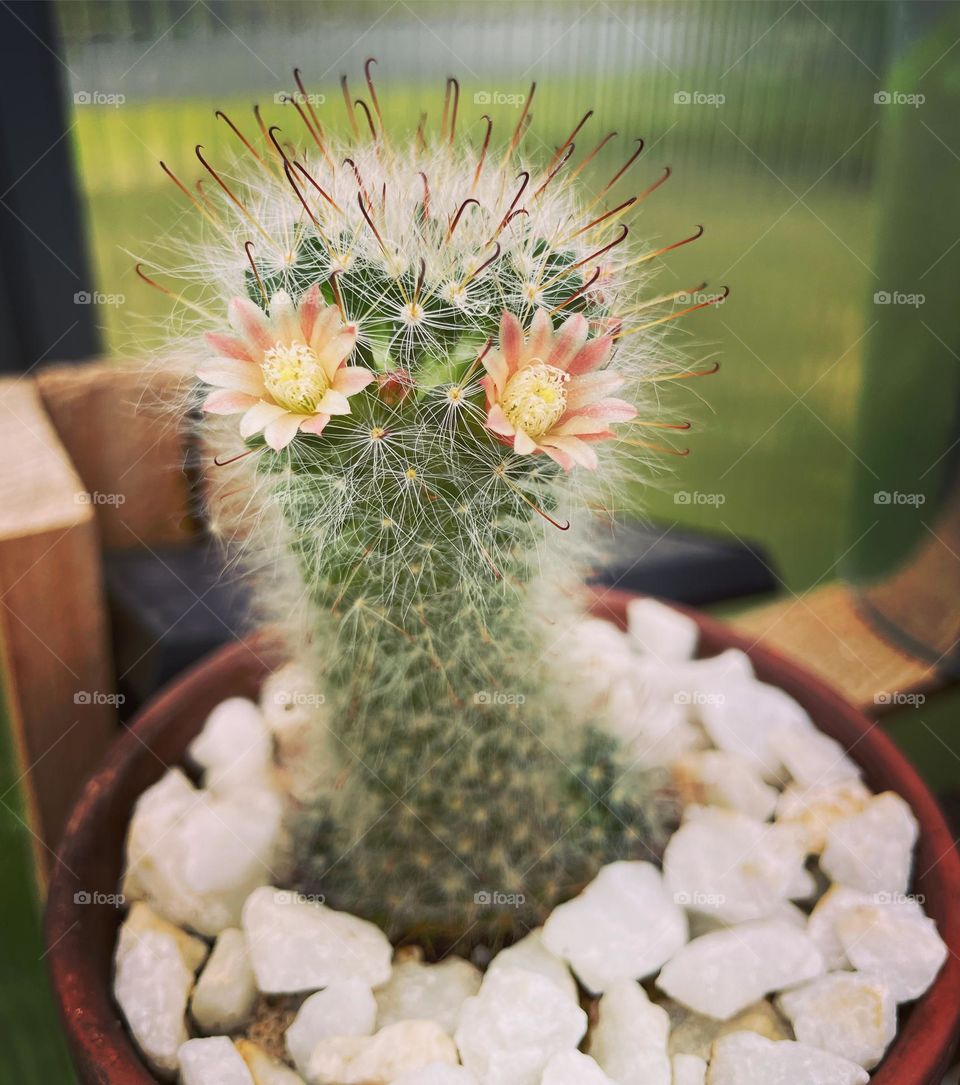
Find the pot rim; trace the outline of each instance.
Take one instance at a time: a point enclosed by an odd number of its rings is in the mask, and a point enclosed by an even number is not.
[[[100,923],[95,911],[76,899],[78,891],[118,892],[119,877],[101,887],[96,878],[122,868],[122,849],[133,801],[167,768],[166,745],[185,705],[214,705],[239,689],[251,695],[281,657],[262,634],[224,646],[190,667],[152,698],[111,745],[100,767],[86,783],[66,825],[50,881],[45,918],[46,959],[60,1015],[81,1080],[90,1085],[155,1085],[156,1079],[139,1056],[112,1000],[112,948],[121,919],[117,907]],[[910,763],[878,725],[849,704],[840,694],[797,664],[712,617],[676,605],[698,623],[705,655],[733,646],[748,653],[759,677],[784,689],[803,704],[821,729],[839,739],[865,771],[867,783],[880,776],[886,790],[895,790],[908,802],[922,828],[914,860],[928,908],[950,953],[928,993],[901,1013],[897,1034],[878,1070],[871,1076],[872,1085],[939,1085],[960,1034],[960,885],[960,854],[937,802]],[[623,626],[626,604],[635,594],[608,588],[594,593],[592,613]],[[107,960],[103,960],[103,937],[110,939]]]

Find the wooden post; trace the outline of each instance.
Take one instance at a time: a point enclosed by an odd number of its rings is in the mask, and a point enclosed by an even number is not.
[[[61,442],[92,500],[104,550],[125,549],[141,546],[159,547],[187,541],[197,529],[190,512],[187,479],[184,472],[186,450],[181,425],[180,376],[172,371],[149,372],[143,367],[116,362],[46,367],[36,377],[40,396]]]
[[[116,708],[102,589],[98,530],[92,504],[43,408],[35,385],[25,378],[0,381],[0,640],[14,742],[21,764],[19,774],[27,774],[38,821],[23,830],[31,832],[48,869],[67,814],[85,777],[95,768],[116,728]]]

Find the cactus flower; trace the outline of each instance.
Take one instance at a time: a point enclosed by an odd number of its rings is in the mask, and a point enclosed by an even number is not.
[[[369,369],[344,364],[356,342],[356,325],[344,323],[337,306],[323,306],[319,285],[312,285],[296,306],[284,290],[273,294],[267,314],[247,298],[234,298],[229,305],[230,322],[237,335],[208,334],[207,341],[220,355],[199,369],[199,379],[215,387],[203,404],[205,412],[226,415],[243,413],[239,433],[246,438],[262,431],[267,444],[276,451],[285,448],[300,431],[320,435],[333,415],[350,413],[349,397],[360,391],[375,378]]]
[[[613,345],[610,336],[588,340],[588,322],[580,313],[567,318],[555,333],[549,314],[541,308],[535,313],[526,339],[518,319],[505,310],[501,317],[499,350],[489,352],[483,360],[488,375],[482,380],[487,394],[487,428],[508,442],[518,454],[546,453],[568,472],[576,464],[595,470],[598,458],[588,443],[615,437],[608,424],[633,419],[638,411],[631,403],[608,396],[625,382],[617,373],[602,369]]]

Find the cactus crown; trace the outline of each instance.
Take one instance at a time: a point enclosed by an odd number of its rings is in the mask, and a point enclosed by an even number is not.
[[[643,148],[596,195],[581,189],[580,173],[607,139],[575,165],[576,138],[590,114],[542,164],[519,161],[534,87],[506,143],[494,143],[490,118],[480,118],[476,141],[458,136],[459,85],[448,80],[439,132],[429,136],[424,120],[406,143],[388,136],[368,65],[368,101],[347,102],[351,134],[345,142],[326,132],[302,87],[290,100],[304,128],[307,146],[295,148],[278,128],[267,128],[259,150],[227,119],[252,160],[241,182],[198,157],[212,180],[197,198],[171,174],[211,230],[201,279],[229,303],[230,332],[211,329],[199,378],[214,389],[203,401],[213,443],[224,454],[240,438],[246,451],[228,485],[242,493],[232,530],[258,557],[267,599],[283,569],[292,569],[293,594],[309,621],[292,638],[325,691],[331,755],[344,765],[339,788],[316,796],[301,873],[336,902],[377,918],[398,936],[428,930],[454,937],[475,926],[486,935],[531,923],[613,857],[655,852],[671,807],[658,781],[625,763],[612,738],[573,713],[549,663],[570,632],[576,569],[557,544],[573,520],[587,521],[587,505],[612,478],[612,449],[651,449],[633,428],[644,383],[688,374],[652,370],[655,329],[684,312],[718,302],[721,295],[678,309],[681,292],[638,304],[635,294],[660,250],[629,252],[625,219],[670,173],[619,203],[609,193]],[[614,442],[614,426],[633,435]]]

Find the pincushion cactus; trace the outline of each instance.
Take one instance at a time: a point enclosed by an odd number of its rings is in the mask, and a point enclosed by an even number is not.
[[[459,86],[449,80],[439,132],[394,139],[385,127],[368,61],[369,103],[346,96],[351,133],[345,142],[326,131],[303,93],[291,97],[309,145],[295,148],[282,130],[263,126],[259,150],[225,117],[249,154],[243,172],[217,170],[196,150],[212,181],[196,195],[167,171],[204,217],[210,234],[200,278],[214,299],[198,309],[208,321],[226,306],[230,327],[208,327],[201,378],[208,431],[234,511],[217,525],[244,548],[271,618],[289,628],[289,650],[311,669],[324,696],[330,751],[344,766],[336,787],[314,797],[300,869],[301,882],[333,903],[379,920],[394,936],[495,937],[532,924],[615,857],[651,857],[662,843],[674,806],[660,779],[636,767],[607,733],[574,710],[555,660],[573,660],[581,542],[596,502],[605,502],[617,479],[616,447],[636,453],[652,447],[638,427],[660,425],[644,408],[643,389],[689,372],[656,370],[657,326],[723,297],[676,309],[679,293],[639,303],[635,297],[660,249],[628,252],[626,217],[660,184],[609,207],[609,193],[640,151],[595,196],[580,185],[574,134],[541,164],[518,160],[529,118],[529,99],[510,138],[499,147],[484,116],[477,140],[458,135]]]

